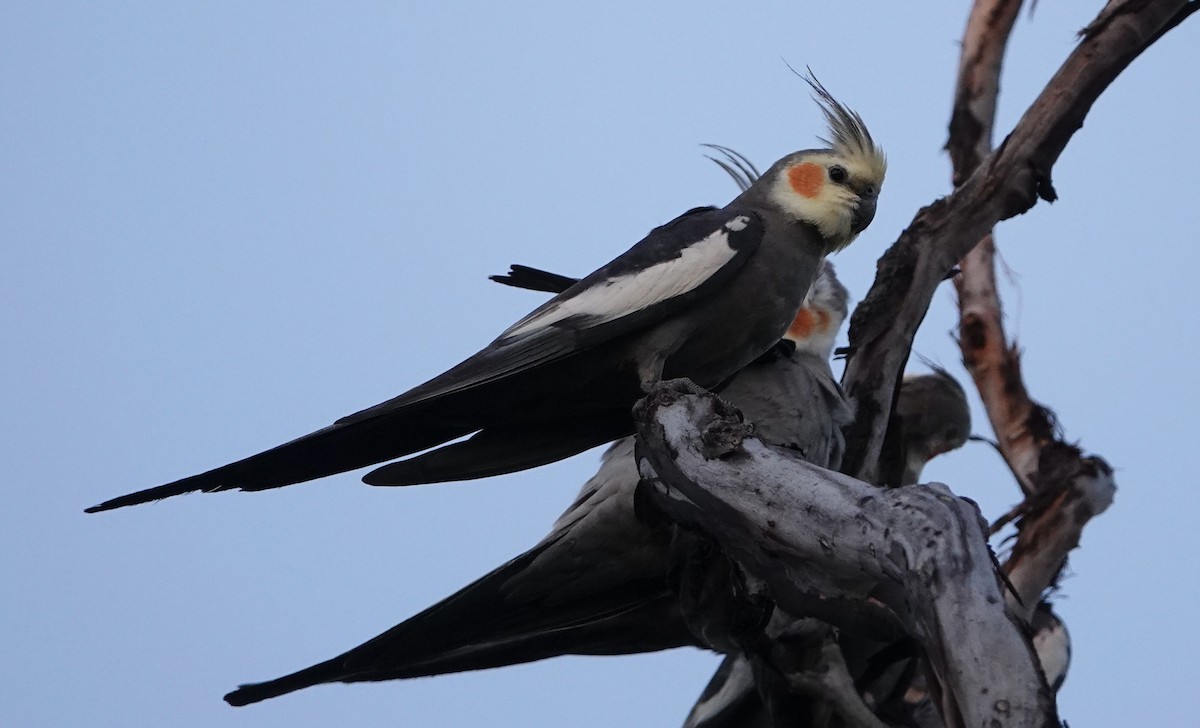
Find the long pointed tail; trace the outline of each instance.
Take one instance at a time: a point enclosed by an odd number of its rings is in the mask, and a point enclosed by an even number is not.
[[[344,673],[344,661],[340,658],[334,658],[286,676],[266,682],[253,684],[244,684],[224,696],[224,700],[231,706],[239,707],[276,697],[298,690],[320,684],[342,680]]]
[[[212,470],[159,486],[118,497],[86,509],[89,514],[144,503],[192,492],[215,492],[234,489],[257,491],[281,487],[364,467],[419,451],[471,432],[474,428],[428,421],[422,418],[422,412],[405,412],[394,415],[330,426],[258,454]]]
[[[224,697],[232,705],[244,705],[321,683],[374,681],[411,678],[519,664],[566,654],[608,655],[647,652],[697,643],[676,611],[675,599],[660,579],[577,579],[563,588],[561,574],[538,575],[536,583],[520,582],[519,589],[530,593],[520,599],[512,593],[522,575],[555,541],[547,542],[520,556],[435,605],[340,656],[271,681],[244,685]]]

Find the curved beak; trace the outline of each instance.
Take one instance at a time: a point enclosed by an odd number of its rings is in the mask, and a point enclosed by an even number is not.
[[[858,205],[852,216],[852,223],[851,227],[852,231],[856,235],[864,230],[872,221],[875,215],[877,202],[877,194],[860,196]]]

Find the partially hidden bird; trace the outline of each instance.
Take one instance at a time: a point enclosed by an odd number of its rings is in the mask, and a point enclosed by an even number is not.
[[[602,465],[540,543],[455,594],[363,644],[336,657],[275,680],[242,686],[224,698],[237,707],[322,683],[400,679],[516,664],[567,654],[630,654],[685,646],[712,647],[688,629],[669,584],[670,534],[642,523],[636,512],[635,491],[640,480],[634,456],[634,437],[617,440],[603,455]],[[720,395],[740,408],[766,442],[791,449],[819,465],[836,465],[845,446],[841,428],[850,422],[851,412],[828,363],[838,330],[847,313],[847,293],[827,261],[781,342],[726,382]],[[548,280],[551,289],[571,280],[516,265],[501,281],[531,289]]]
[[[969,405],[962,385],[946,369],[931,365],[932,373],[906,375],[902,381],[893,416],[899,419],[904,467],[900,482],[901,486],[917,483],[926,464],[936,456],[961,448],[971,436],[971,421]]]
[[[200,474],[105,501],[86,510],[103,511],[192,492],[263,491],[390,461],[442,445],[441,457],[459,463],[453,470],[438,466],[446,479],[467,479],[512,472],[552,462],[633,433],[632,405],[656,382],[684,376],[704,388],[714,388],[776,344],[793,321],[825,255],[847,246],[873,219],[887,163],[860,116],[837,101],[815,78],[807,79],[828,123],[827,147],[787,154],[726,206],[697,208],[656,229],[626,252],[569,287],[503,331],[491,344],[442,374],[390,400],[344,417],[331,425],[268,450]],[[373,486],[435,481],[402,460],[369,471],[362,480]]]

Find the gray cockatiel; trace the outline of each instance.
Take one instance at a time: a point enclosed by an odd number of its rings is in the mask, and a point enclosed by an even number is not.
[[[825,256],[846,246],[871,222],[886,169],[886,160],[858,115],[840,104],[816,80],[809,80],[829,125],[828,147],[786,155],[724,208],[696,208],[652,231],[644,240],[507,328],[495,341],[450,370],[390,400],[341,419],[327,427],[251,457],[196,475],[104,502],[87,510],[102,511],[195,491],[267,490],[389,461],[469,435],[470,439],[443,448],[445,459],[459,463],[457,470],[437,465],[445,479],[468,479],[516,471],[561,459],[633,432],[631,408],[649,386],[664,378],[688,377],[701,387],[715,387],[775,345],[791,323]],[[375,486],[433,481],[404,460],[368,472],[363,481]]]
[[[639,479],[634,458],[634,437],[625,437],[604,453],[601,467],[539,545],[439,603],[360,646],[330,660],[273,681],[243,686],[225,697],[232,705],[244,705],[320,683],[371,681],[406,678],[509,665],[566,654],[628,654],[690,645],[707,646],[687,629],[669,585],[670,535],[643,524],[635,513],[635,492]],[[848,423],[851,413],[830,371],[829,360],[836,334],[847,312],[846,292],[827,263],[783,341],[731,379],[721,393],[740,408],[765,440],[801,451],[806,457],[839,458],[844,444],[839,427]],[[538,289],[537,281],[556,283],[556,276],[516,266],[504,282]],[[571,281],[557,276],[557,284]]]
[[[902,444],[904,468],[899,484],[906,485],[917,483],[926,464],[936,456],[962,447],[969,440],[971,429],[970,411],[965,392],[959,382],[944,369],[934,366],[931,374],[906,375],[902,382],[894,413],[899,422]]]
[[[807,461],[836,471],[846,448],[842,428],[850,424],[853,414],[831,370],[830,361],[837,335],[848,311],[848,292],[835,275],[832,264],[826,262],[775,355],[779,359],[771,366],[750,367],[720,390],[720,395],[736,405],[756,424],[758,434],[769,443],[794,449]],[[787,353],[788,345],[794,345],[794,351]]]

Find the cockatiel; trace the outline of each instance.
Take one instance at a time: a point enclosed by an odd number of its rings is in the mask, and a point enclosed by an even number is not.
[[[456,472],[440,469],[450,479],[475,478],[516,471],[558,460],[633,432],[631,408],[650,386],[665,378],[688,377],[701,387],[716,387],[776,344],[791,324],[826,255],[847,246],[872,220],[887,164],[860,116],[839,103],[814,79],[808,80],[829,124],[828,148],[799,151],[780,159],[731,202],[720,208],[697,208],[652,231],[645,239],[504,330],[490,345],[444,373],[392,399],[343,418],[329,426],[256,455],[196,475],[101,503],[87,511],[102,511],[195,491],[272,489],[396,459],[470,435],[468,440],[442,447],[443,455],[461,464]],[[430,482],[402,460],[369,472],[363,480],[375,486]]]

